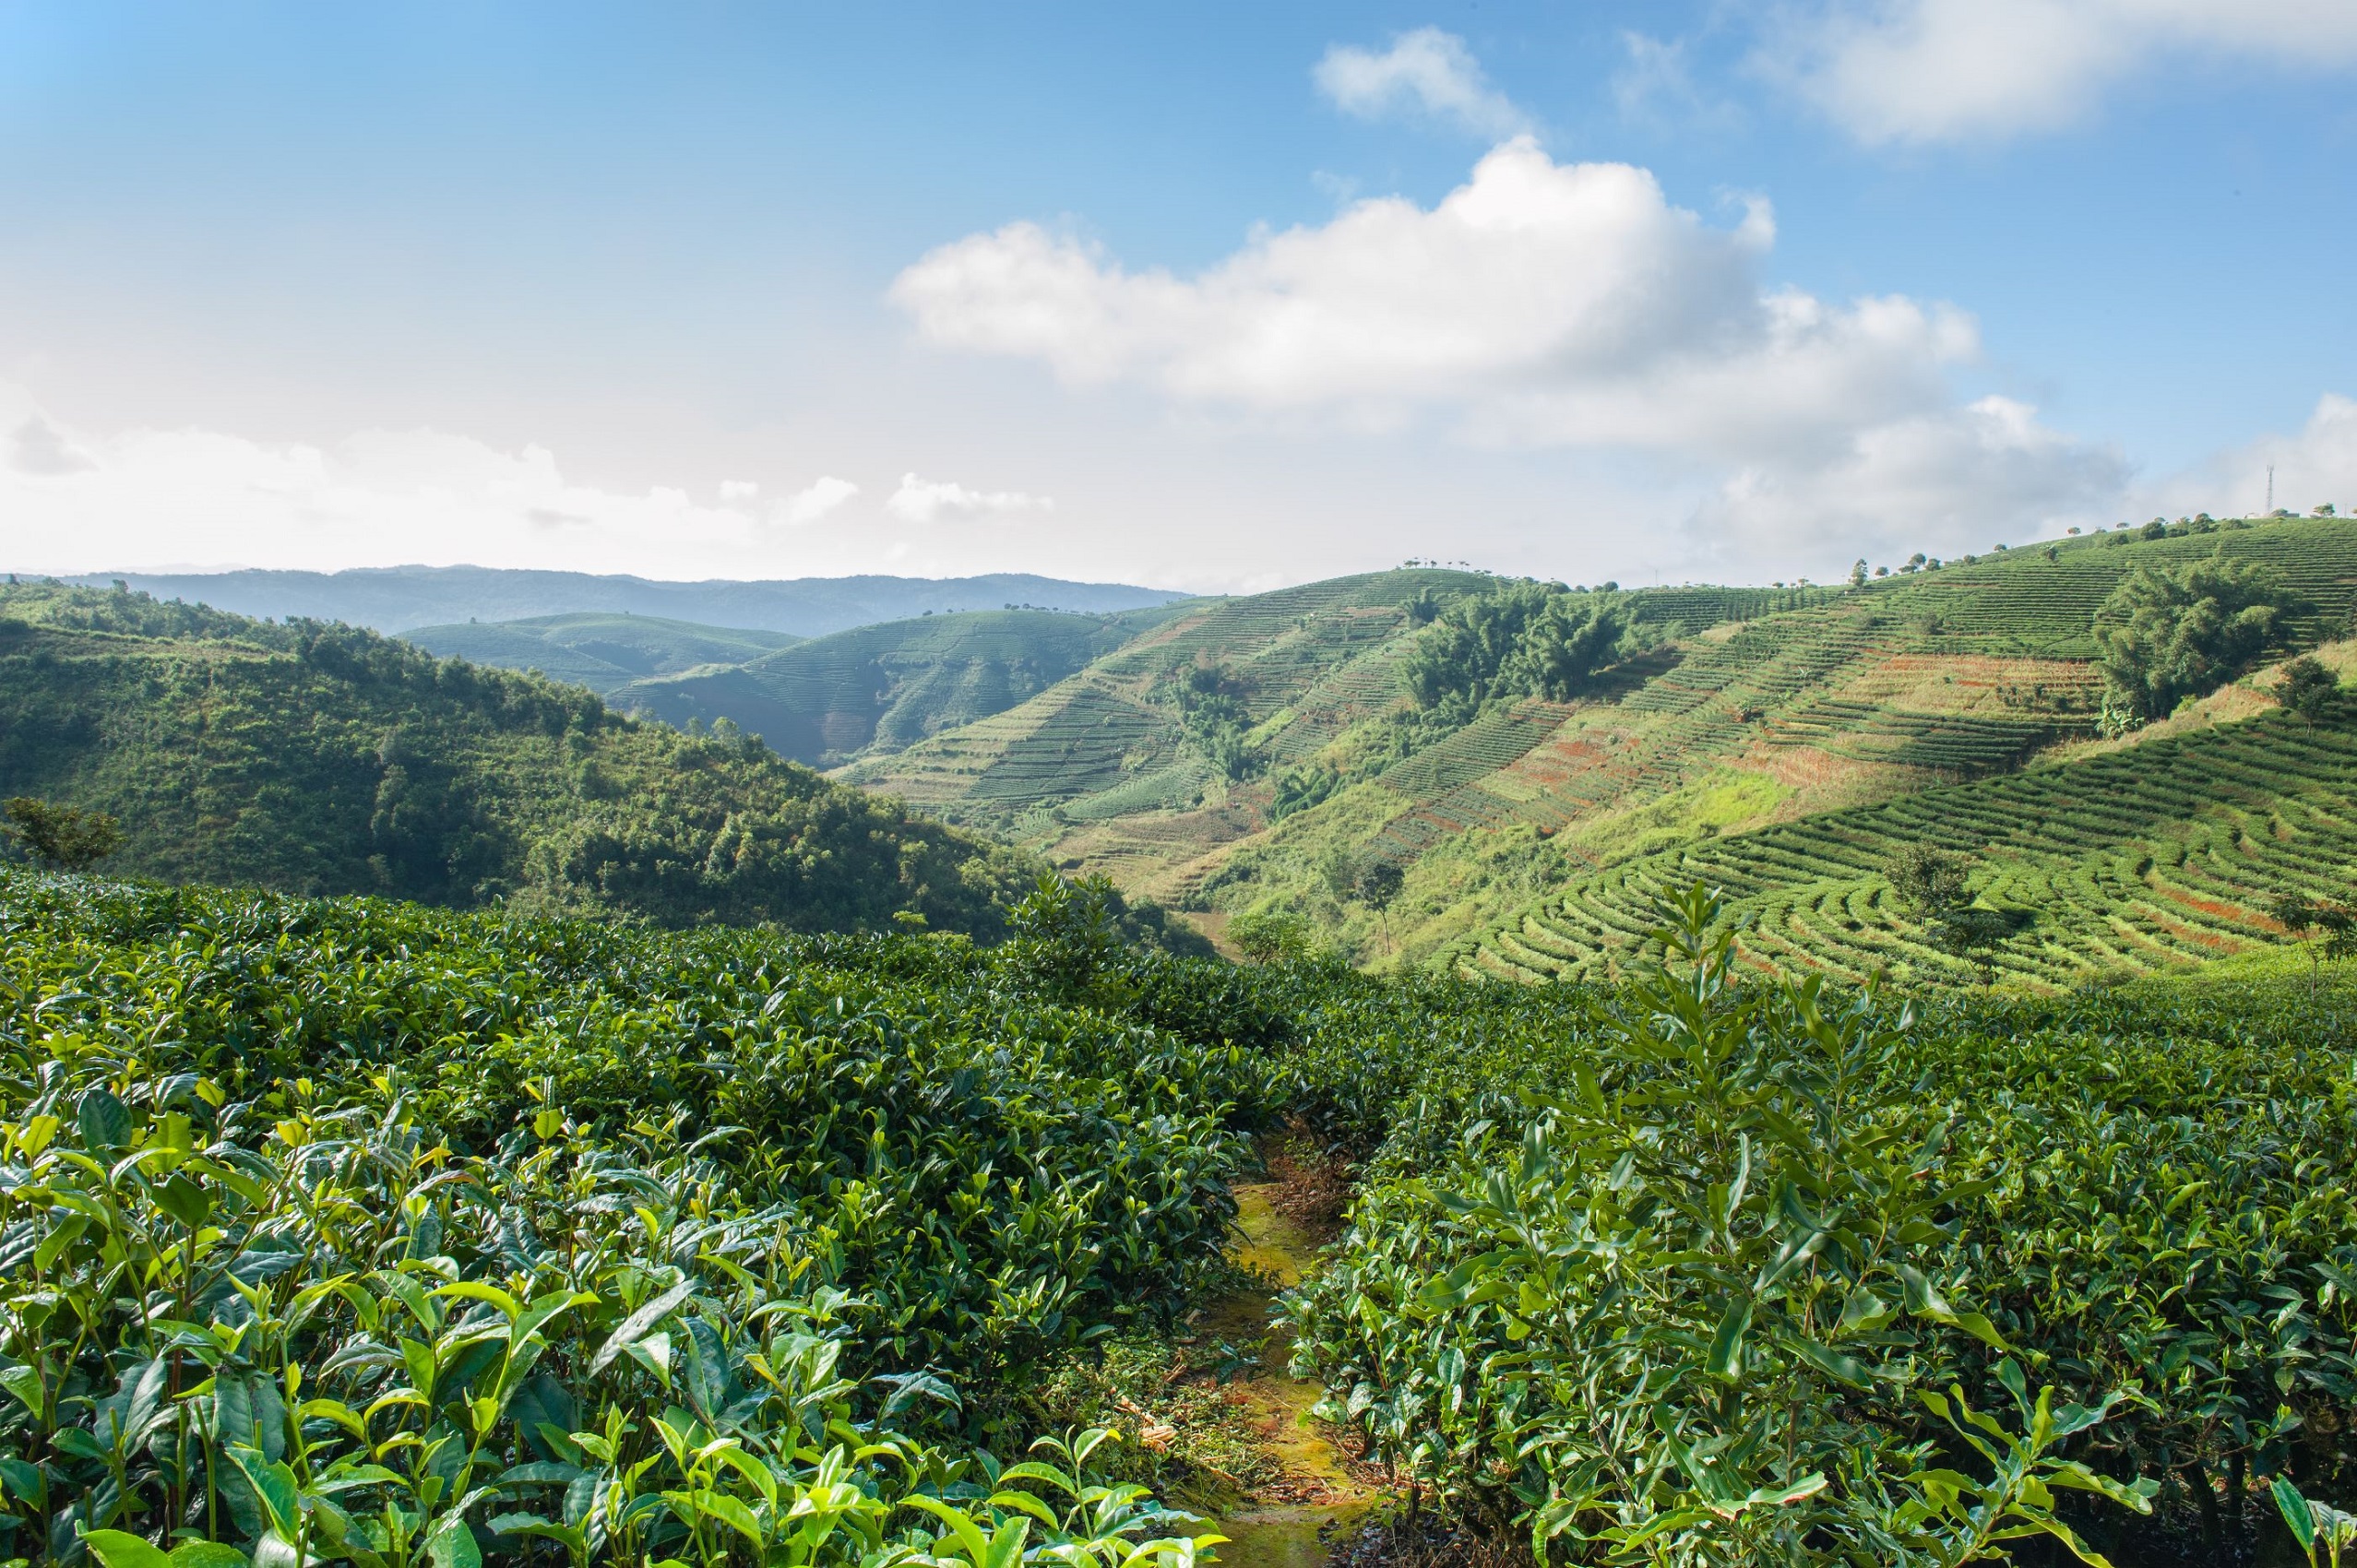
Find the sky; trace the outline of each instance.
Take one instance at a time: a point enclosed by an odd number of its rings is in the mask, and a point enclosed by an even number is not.
[[[0,0],[0,569],[31,572],[473,564],[689,577],[1019,571],[1206,591],[1254,590],[1422,558],[1573,582],[1782,581],[2194,510],[2231,515],[2277,506],[2357,508],[2357,6],[2340,0],[1792,0],[1775,4],[1083,5],[155,5]]]

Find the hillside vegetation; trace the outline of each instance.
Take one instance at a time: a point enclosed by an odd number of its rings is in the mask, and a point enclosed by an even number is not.
[[[1981,802],[2004,832],[1951,827],[1934,839],[1986,855],[2076,890],[2004,968],[2039,984],[2171,965],[2273,934],[2244,887],[2234,913],[2197,909],[2192,936],[2155,886],[2101,917],[2084,916],[2107,872],[2074,869],[2085,849],[2113,854],[2140,885],[2229,818],[2298,845],[2303,812],[2344,781],[2272,728],[2241,742],[2245,759],[2232,775],[2152,754],[2176,815],[2143,809],[2106,837],[2052,814],[2042,790],[2119,792],[2115,773],[2035,786],[2025,776],[2098,745],[2149,746],[2195,726],[2236,724],[2275,710],[2272,663],[2345,636],[2357,589],[2357,524],[2285,517],[2112,531],[1944,564],[1922,562],[1851,588],[1583,589],[1414,568],[1194,606],[1024,704],[844,770],[847,778],[1012,837],[1071,871],[1104,871],[1128,891],[1196,909],[1208,923],[1280,912],[1357,963],[1460,963],[1522,979],[1611,963],[1621,879],[1637,903],[1680,877],[1676,857],[1705,842],[1733,857],[1753,832],[1784,833],[1725,871],[1746,901],[1839,902],[1874,881],[1875,861],[1912,831],[1904,810],[1829,862],[1791,858],[1792,834],[1849,835],[1860,811],[1916,799]],[[1849,945],[1815,939],[1813,915],[1744,949],[1762,962],[1825,962],[1840,973],[1902,963],[1927,979],[1971,974],[1870,909],[1830,916]],[[2283,744],[2282,765],[2248,753]]]
[[[1235,1271],[1221,1255],[1257,1133],[1357,1161],[1350,1221],[1318,1273],[1283,1299],[1294,1365],[1327,1390],[1315,1414],[1424,1509],[1502,1555],[1780,1567],[1982,1560],[2041,1533],[2138,1562],[2245,1560],[2272,1483],[2313,1509],[2351,1502],[2357,1397],[2357,1252],[2349,992],[2267,984],[1898,1006],[1808,984],[1745,982],[1723,910],[1696,887],[1662,910],[1661,944],[1614,989],[1372,977],[1315,960],[1240,968],[1128,949],[1091,889],[1044,888],[989,951],[956,936],[691,931],[0,873],[0,1552],[48,1568],[694,1563],[696,1568],[1189,1568],[1217,1534],[1147,1491],[1248,1508],[1299,1483],[1277,1458],[1204,1460],[1180,1410],[1219,1411],[1222,1361],[1256,1355],[1186,1326]]]
[[[804,640],[788,634],[709,626],[648,616],[592,612],[558,615],[508,622],[468,623],[423,627],[402,633],[402,639],[444,658],[458,658],[481,666],[536,671],[554,681],[585,686],[607,698],[634,681],[715,665],[732,665],[757,659]]]
[[[1017,856],[784,761],[740,732],[689,733],[620,718],[587,690],[446,659],[366,632],[315,623],[275,624],[134,594],[29,584],[0,588],[0,795],[37,797],[113,814],[126,837],[110,869],[180,881],[238,882],[305,892],[376,891],[452,904],[609,910],[670,923],[770,921],[802,930],[874,927],[907,911],[946,928],[993,934],[1034,869]]]
[[[681,726],[729,719],[789,757],[830,766],[864,755],[889,754],[942,730],[994,716],[1028,699],[1169,617],[1169,609],[1154,608],[1101,616],[1024,610],[973,612],[894,621],[846,631],[718,667],[655,674],[613,686],[605,693],[616,707]]]

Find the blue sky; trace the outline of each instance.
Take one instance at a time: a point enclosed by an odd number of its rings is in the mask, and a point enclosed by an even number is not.
[[[1226,589],[1437,557],[1568,579],[1784,578],[2173,511],[2256,508],[2272,460],[2283,505],[2356,505],[2357,10],[2315,0],[1888,0],[1880,4],[1352,6],[106,6],[0,3],[0,556],[19,570],[473,561],[689,576],[1016,569]]]

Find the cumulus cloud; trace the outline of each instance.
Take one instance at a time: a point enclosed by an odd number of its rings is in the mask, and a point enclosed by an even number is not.
[[[853,482],[831,476],[821,476],[818,480],[788,498],[781,510],[781,518],[788,526],[799,526],[815,521],[833,511],[858,493],[860,487]]]
[[[72,447],[60,432],[37,413],[18,424],[11,438],[10,465],[19,473],[46,476],[70,473],[92,467],[91,458]]]
[[[1488,82],[1482,68],[1460,37],[1428,27],[1398,35],[1389,50],[1380,53],[1345,45],[1331,46],[1314,69],[1313,79],[1322,94],[1343,112],[1368,120],[1404,112],[1451,123],[1480,137],[1503,139],[1529,130],[1529,117]]]
[[[750,501],[757,497],[761,488],[756,481],[733,480],[723,480],[718,486],[718,496],[724,503]]]
[[[927,525],[945,517],[958,517],[1054,509],[1054,499],[1018,492],[978,492],[953,481],[929,481],[911,472],[904,474],[898,488],[885,503],[887,511],[903,521]]]
[[[2271,466],[2276,505],[2302,513],[2329,503],[2341,514],[2357,514],[2357,400],[2339,393],[2322,394],[2302,430],[2290,434],[2271,434],[2219,455],[2205,463],[2139,490],[2131,499],[2128,521],[2158,513],[2173,517],[2202,510],[2223,516],[2259,514],[2265,505]]]
[[[923,337],[942,346],[1041,360],[1071,384],[1143,383],[1182,401],[1381,425],[1433,411],[1480,444],[1637,451],[1732,476],[1720,515],[1772,529],[1850,494],[1876,493],[1941,517],[2002,507],[1981,529],[2071,505],[2118,477],[2117,459],[2045,430],[2018,403],[1960,404],[1948,375],[1978,354],[1978,329],[1962,311],[1896,296],[1832,303],[1759,281],[1775,223],[1764,202],[1722,226],[1671,204],[1649,172],[1619,163],[1557,164],[1527,137],[1491,150],[1463,184],[1428,210],[1400,197],[1360,201],[1324,225],[1255,234],[1241,250],[1195,277],[1127,269],[1095,245],[1021,221],[940,247],[902,272],[891,292]]]
[[[802,554],[779,554],[769,519],[741,481],[720,505],[699,505],[675,486],[626,493],[568,479],[546,447],[504,448],[435,431],[368,431],[329,445],[259,442],[216,431],[134,429],[109,434],[64,430],[36,410],[22,389],[0,386],[7,461],[0,462],[0,567],[53,572],[246,564],[328,570],[412,562],[740,576],[804,564]]]
[[[2255,59],[2314,69],[2357,65],[2357,8],[2343,0],[1839,0],[1819,9],[1791,12],[1756,63],[1868,143],[1928,142],[2013,135],[2057,128],[2086,113],[2107,86],[2169,53]]]
[[[1993,395],[1953,410],[1927,412],[1863,427],[1814,462],[1791,466],[1749,464],[1735,472],[1700,506],[1689,527],[1705,549],[1756,561],[1838,536],[1843,551],[1892,559],[1917,549],[1949,555],[2059,529],[2067,522],[2089,520],[2115,504],[2127,472],[2116,450],[2085,445],[2039,425],[2030,406]]]

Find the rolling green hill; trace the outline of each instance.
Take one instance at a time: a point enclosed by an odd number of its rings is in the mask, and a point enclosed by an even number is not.
[[[1613,597],[1631,626],[1619,659],[1576,695],[1494,694],[1454,712],[1418,709],[1403,673],[1431,618],[1501,586],[1476,575],[1411,569],[1196,605],[1019,706],[843,770],[846,778],[1011,837],[1071,871],[1105,871],[1126,890],[1193,909],[1215,933],[1228,915],[1286,909],[1357,962],[1439,962],[1524,976],[1599,961],[1568,924],[1553,958],[1522,955],[1523,927],[1623,862],[1948,790],[2001,801],[2016,781],[2095,744],[2105,702],[2094,630],[2106,597],[2137,568],[2176,569],[2212,556],[2267,567],[2294,596],[2275,631],[2278,650],[2315,646],[2345,634],[2357,591],[2357,526],[2344,519],[2278,519],[2086,536],[1893,576],[1855,589],[1662,588]],[[2154,966],[2206,948],[2175,941],[2017,966],[2025,980]],[[2275,708],[2263,681],[2244,681],[2202,704],[2198,722],[2233,725]],[[1368,906],[1356,885],[1371,865],[1399,867],[1403,885],[1387,910]],[[2181,719],[2144,731],[2148,747],[2184,729]],[[2057,837],[2051,852],[2069,858],[2084,846]]]
[[[944,729],[971,722],[1017,706],[1171,617],[1173,608],[1157,607],[1103,615],[1080,615],[1034,610],[991,611],[916,617],[852,629],[720,667],[658,674],[613,687],[608,694],[617,706],[681,726],[727,718],[789,757],[834,766],[864,753],[892,753]]]
[[[382,892],[464,907],[505,899],[514,908],[605,909],[669,923],[769,921],[797,929],[874,927],[908,909],[941,927],[994,935],[1008,897],[1034,870],[1019,857],[787,762],[729,729],[701,736],[621,718],[587,690],[446,659],[364,631],[317,623],[268,624],[144,596],[42,584],[0,588],[0,795],[30,795],[104,811],[121,818],[128,841],[109,869],[179,881],[239,882],[307,893]]]
[[[2071,761],[1656,851],[1575,877],[1562,890],[1455,947],[1448,956],[1467,971],[1519,979],[1601,978],[1629,959],[1662,892],[1700,880],[1727,891],[1734,915],[1751,922],[1739,945],[1756,965],[1816,969],[1857,981],[1880,972],[1903,980],[1969,980],[1974,967],[1929,943],[1923,921],[1901,909],[1884,870],[1899,849],[1923,843],[1983,860],[1972,889],[1993,907],[2029,911],[2037,922],[1994,954],[1995,969],[2010,980],[2053,988],[2183,967],[2280,941],[2281,931],[2266,910],[2285,891],[2341,897],[2357,874],[2357,725],[2311,723],[2276,712],[2235,722],[2196,721],[2136,744],[2112,745]]]
[[[583,685],[606,697],[635,681],[682,672],[708,665],[745,663],[805,640],[789,634],[711,626],[635,614],[593,612],[547,616],[510,622],[466,623],[424,627],[400,634],[403,639],[441,656],[461,658],[473,664],[517,670],[536,670],[554,681]]]

